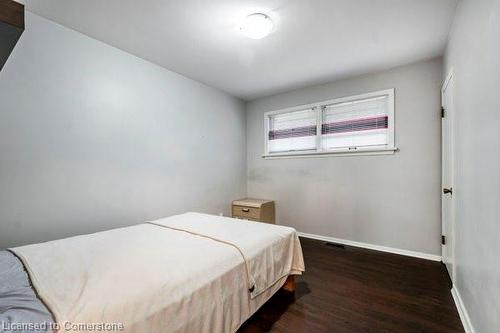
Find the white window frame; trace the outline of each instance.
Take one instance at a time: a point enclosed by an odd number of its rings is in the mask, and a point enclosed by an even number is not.
[[[264,112],[264,155],[261,157],[270,159],[277,158],[321,157],[336,156],[367,155],[384,155],[393,154],[398,150],[395,145],[394,102],[394,94],[395,88],[388,89],[351,96],[338,98],[279,110]],[[388,143],[386,147],[381,148],[355,147],[336,149],[323,149],[321,143],[321,132],[323,116],[323,106],[378,97],[388,96]],[[317,113],[317,132],[316,149],[307,151],[295,151],[270,153],[268,147],[268,138],[270,126],[270,117],[274,115],[296,111],[306,110],[304,109],[314,109]]]

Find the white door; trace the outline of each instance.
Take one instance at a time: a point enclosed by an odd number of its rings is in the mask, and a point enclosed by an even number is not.
[[[452,281],[454,282],[455,275],[454,268],[454,201],[453,197],[454,185],[454,133],[454,110],[453,97],[454,85],[453,74],[450,74],[442,87],[442,104],[444,117],[442,117],[442,232],[443,238],[442,253],[442,257]]]

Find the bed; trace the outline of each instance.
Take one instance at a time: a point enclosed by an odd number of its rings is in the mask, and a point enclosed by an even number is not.
[[[293,228],[196,213],[186,213],[129,227],[15,248],[0,252],[0,265],[8,266],[7,274],[1,273],[0,278],[0,321],[13,325],[39,325],[38,331],[57,329],[61,331],[101,331],[194,333],[199,332],[236,332],[243,322],[247,319],[294,275],[303,274],[304,264],[299,240]]]

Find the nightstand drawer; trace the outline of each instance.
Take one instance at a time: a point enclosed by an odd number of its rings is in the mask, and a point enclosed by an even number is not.
[[[247,218],[259,219],[260,217],[260,208],[249,207],[239,206],[233,206],[232,209],[232,214],[234,217]]]

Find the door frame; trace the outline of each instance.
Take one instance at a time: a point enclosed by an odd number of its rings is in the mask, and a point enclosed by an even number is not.
[[[445,109],[445,118],[441,119],[442,123],[447,118],[448,124],[449,138],[450,142],[449,143],[448,155],[449,160],[450,184],[455,192],[456,188],[455,179],[455,117],[456,109],[455,100],[455,96],[453,92],[451,92],[451,97],[452,103],[450,112],[450,105],[447,105]],[[455,283],[456,275],[455,250],[456,237],[455,236],[455,221],[456,223],[455,215],[455,198],[456,194],[454,193],[451,198],[449,215],[450,231],[451,235],[446,235],[445,232],[445,222],[443,218],[443,204],[441,207],[442,220],[441,225],[442,234],[446,236],[447,240],[451,236],[451,248],[448,249],[451,254],[451,263],[452,267],[451,278],[453,284]],[[442,86],[441,91],[441,106],[444,107],[444,96],[449,84],[455,78],[453,69],[450,69]],[[441,190],[441,201],[442,203],[443,188],[444,163],[442,163]],[[446,245],[441,245],[442,252],[443,264],[446,257]],[[442,132],[441,137],[443,148],[444,142],[444,138]],[[444,152],[442,149],[442,162],[444,157]]]

